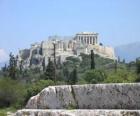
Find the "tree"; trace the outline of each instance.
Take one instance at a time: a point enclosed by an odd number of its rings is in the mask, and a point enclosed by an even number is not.
[[[84,81],[85,79],[87,83],[95,84],[98,83],[103,82],[106,77],[106,75],[103,71],[99,70],[88,70],[87,72],[86,70],[86,74],[85,72],[83,79],[84,77]]]
[[[69,84],[76,84],[77,80],[78,82],[77,70],[78,69],[74,68],[70,75],[69,82]]]
[[[137,74],[140,74],[140,60],[136,59],[136,70]]]
[[[45,64],[45,58],[44,56],[42,64],[43,70],[44,72],[46,67]]]
[[[123,59],[122,63],[126,64],[125,63],[125,59]]]
[[[23,71],[23,60],[20,61],[19,70],[21,74]]]
[[[120,61],[120,57],[118,55],[118,63],[122,62]]]
[[[70,73],[67,67],[66,66],[63,70],[64,77],[66,82],[69,83],[69,79]]]
[[[91,69],[95,69],[95,65],[94,54],[93,50],[91,50]]]
[[[3,68],[2,66],[2,70],[3,76],[7,77],[8,75],[8,68],[6,64],[5,65]]]
[[[48,65],[47,65],[45,73],[46,79],[54,80],[55,72],[54,73],[55,70],[54,65],[50,58],[48,60]]]
[[[117,72],[118,64],[117,60],[115,60],[114,66],[115,72]]]
[[[136,59],[136,69],[137,77],[136,82],[140,82],[140,60],[138,59]]]
[[[12,79],[16,79],[17,65],[16,67],[17,61],[13,54],[11,52],[9,56],[10,57],[9,64],[9,68],[8,72],[9,70],[9,75]]]

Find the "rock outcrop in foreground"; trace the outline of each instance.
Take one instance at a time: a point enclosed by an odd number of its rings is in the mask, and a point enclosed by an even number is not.
[[[77,85],[73,85],[55,86],[51,86],[44,89],[38,94],[37,95],[32,97],[28,102],[26,106],[27,109],[25,109],[17,111],[16,116],[140,116],[140,83],[134,83],[126,84],[122,83],[124,84],[103,84]],[[69,110],[71,109],[78,109],[76,110]],[[115,110],[110,110],[110,109],[114,109]],[[94,110],[89,110],[92,109]]]
[[[138,84],[130,83],[132,84],[100,84],[80,85],[76,85],[52,86],[48,87],[44,89],[37,95],[32,97],[28,102],[26,106],[27,109],[70,109],[68,108],[77,109],[140,109],[140,84],[136,83]]]
[[[36,110],[38,109],[34,110],[25,109],[23,110],[19,110],[16,114],[16,116],[140,116],[140,111],[132,110]]]

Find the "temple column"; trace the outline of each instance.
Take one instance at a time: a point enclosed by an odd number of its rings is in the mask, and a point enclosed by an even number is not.
[[[81,42],[80,41],[80,39],[78,35],[77,37],[77,41]]]
[[[87,36],[85,36],[86,42],[87,45]]]
[[[91,37],[91,44],[93,44],[93,37]]]
[[[90,36],[88,36],[88,44],[90,44]]]
[[[78,36],[79,40],[80,43],[81,41],[81,40],[80,36]]]
[[[93,39],[93,43],[95,46],[96,41],[94,36]]]
[[[96,45],[98,43],[97,36],[96,37]]]
[[[90,37],[90,44],[92,44],[91,35]]]

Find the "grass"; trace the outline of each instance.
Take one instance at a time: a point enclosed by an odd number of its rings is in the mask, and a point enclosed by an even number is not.
[[[12,113],[16,111],[16,109],[12,107],[8,107],[10,108],[1,108],[0,111],[0,116],[7,116],[7,112],[12,112]]]

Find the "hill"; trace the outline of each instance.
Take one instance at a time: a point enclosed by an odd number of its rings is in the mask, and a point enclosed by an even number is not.
[[[121,59],[125,59],[128,63],[129,61],[133,61],[137,58],[140,57],[140,51],[139,53],[140,47],[140,42],[134,42],[136,43],[125,44],[127,45],[122,45],[115,47],[115,52],[117,57],[118,55]]]

